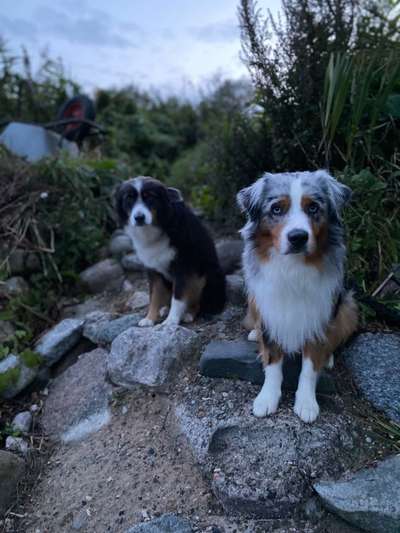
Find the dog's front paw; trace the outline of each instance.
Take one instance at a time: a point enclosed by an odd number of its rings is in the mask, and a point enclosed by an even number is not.
[[[166,326],[178,326],[179,324],[179,319],[175,318],[177,317],[172,317],[168,316],[161,324],[161,325]]]
[[[319,406],[315,398],[308,396],[296,396],[294,408],[294,412],[298,415],[300,419],[307,423],[310,423],[315,421],[319,414]]]
[[[253,403],[253,412],[254,416],[259,417],[264,417],[272,414],[276,412],[279,404],[280,399],[280,395],[279,391],[270,390],[265,391],[261,391],[256,398]]]
[[[248,340],[251,341],[255,342],[259,339],[257,339],[257,336],[258,338],[256,329],[252,329],[248,334]]]
[[[154,326],[154,321],[150,319],[145,317],[138,322],[138,326],[141,327],[147,327]]]

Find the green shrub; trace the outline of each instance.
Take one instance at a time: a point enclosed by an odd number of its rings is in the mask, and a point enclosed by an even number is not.
[[[400,205],[398,200],[400,196],[400,166],[394,166],[381,169],[377,172],[372,172],[368,168],[354,174],[350,169],[337,177],[353,189],[353,199],[345,214],[345,220],[348,232],[348,267],[349,273],[366,292],[370,292],[391,270],[393,265],[400,262]]]

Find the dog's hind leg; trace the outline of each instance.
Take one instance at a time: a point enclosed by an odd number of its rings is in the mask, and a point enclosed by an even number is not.
[[[200,298],[205,285],[205,278],[193,274],[189,275],[181,273],[176,276],[169,313],[163,324],[178,324],[182,321],[188,323],[193,322],[199,310]]]

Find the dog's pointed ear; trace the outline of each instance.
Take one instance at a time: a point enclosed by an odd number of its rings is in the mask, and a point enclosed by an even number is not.
[[[321,176],[325,181],[328,189],[328,193],[330,201],[334,210],[339,217],[344,207],[350,202],[352,195],[352,190],[346,185],[340,182],[330,175],[327,171],[323,170],[324,171],[319,171]]]
[[[262,200],[263,193],[266,180],[266,176],[258,179],[255,183],[243,189],[238,192],[236,197],[237,203],[241,211],[247,214],[251,215],[255,211],[256,211]]]
[[[183,197],[181,192],[179,189],[171,187],[168,187],[167,190],[168,197],[171,202],[181,202],[183,201]]]

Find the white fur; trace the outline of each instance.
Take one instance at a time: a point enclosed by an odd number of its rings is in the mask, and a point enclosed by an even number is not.
[[[303,258],[295,254],[282,256],[272,249],[270,261],[260,265],[257,273],[251,273],[246,276],[250,294],[255,298],[257,306],[268,331],[269,336],[281,346],[286,353],[299,352],[306,342],[317,339],[325,340],[325,328],[331,317],[333,299],[340,285],[341,280],[327,269],[320,270],[314,266],[305,264]]]
[[[153,220],[153,216],[151,212],[141,199],[141,193],[143,185],[143,180],[140,178],[136,178],[134,181],[134,186],[138,193],[138,199],[135,203],[130,215],[129,222],[133,227],[137,225],[135,217],[139,215],[144,215],[145,219],[145,224],[147,225],[152,224]]]
[[[302,183],[300,179],[296,179],[291,183],[290,194],[290,207],[285,225],[280,238],[280,251],[283,255],[289,252],[290,246],[288,239],[289,232],[293,230],[303,230],[308,234],[307,251],[308,253],[312,253],[315,248],[314,238],[310,222],[308,217],[302,208],[301,204],[303,193]]]
[[[148,327],[153,326],[155,322],[152,320],[145,317],[139,321],[138,324],[139,327]]]
[[[264,368],[265,376],[265,380],[262,389],[254,401],[253,406],[253,414],[257,417],[263,417],[275,413],[278,407],[281,395],[282,373],[282,369],[283,357],[278,362],[270,364]]]
[[[155,270],[163,275],[166,279],[170,280],[169,269],[170,263],[175,257],[176,253],[176,249],[170,245],[170,241],[167,235],[163,233],[161,229],[153,225],[135,226],[129,224],[125,230],[132,240],[134,247],[139,258],[147,268]]]
[[[249,341],[256,342],[258,339],[258,337],[256,329],[252,329],[248,334],[248,337],[247,337]]]
[[[167,317],[162,324],[167,325],[178,325],[182,319],[185,314],[186,308],[186,304],[183,300],[179,300],[173,297],[172,296],[171,302],[171,306]]]
[[[316,398],[316,387],[318,376],[318,372],[315,371],[311,359],[303,357],[302,369],[299,378],[299,380],[294,408],[294,412],[305,422],[309,423],[314,421],[318,417],[319,411],[319,407]]]

